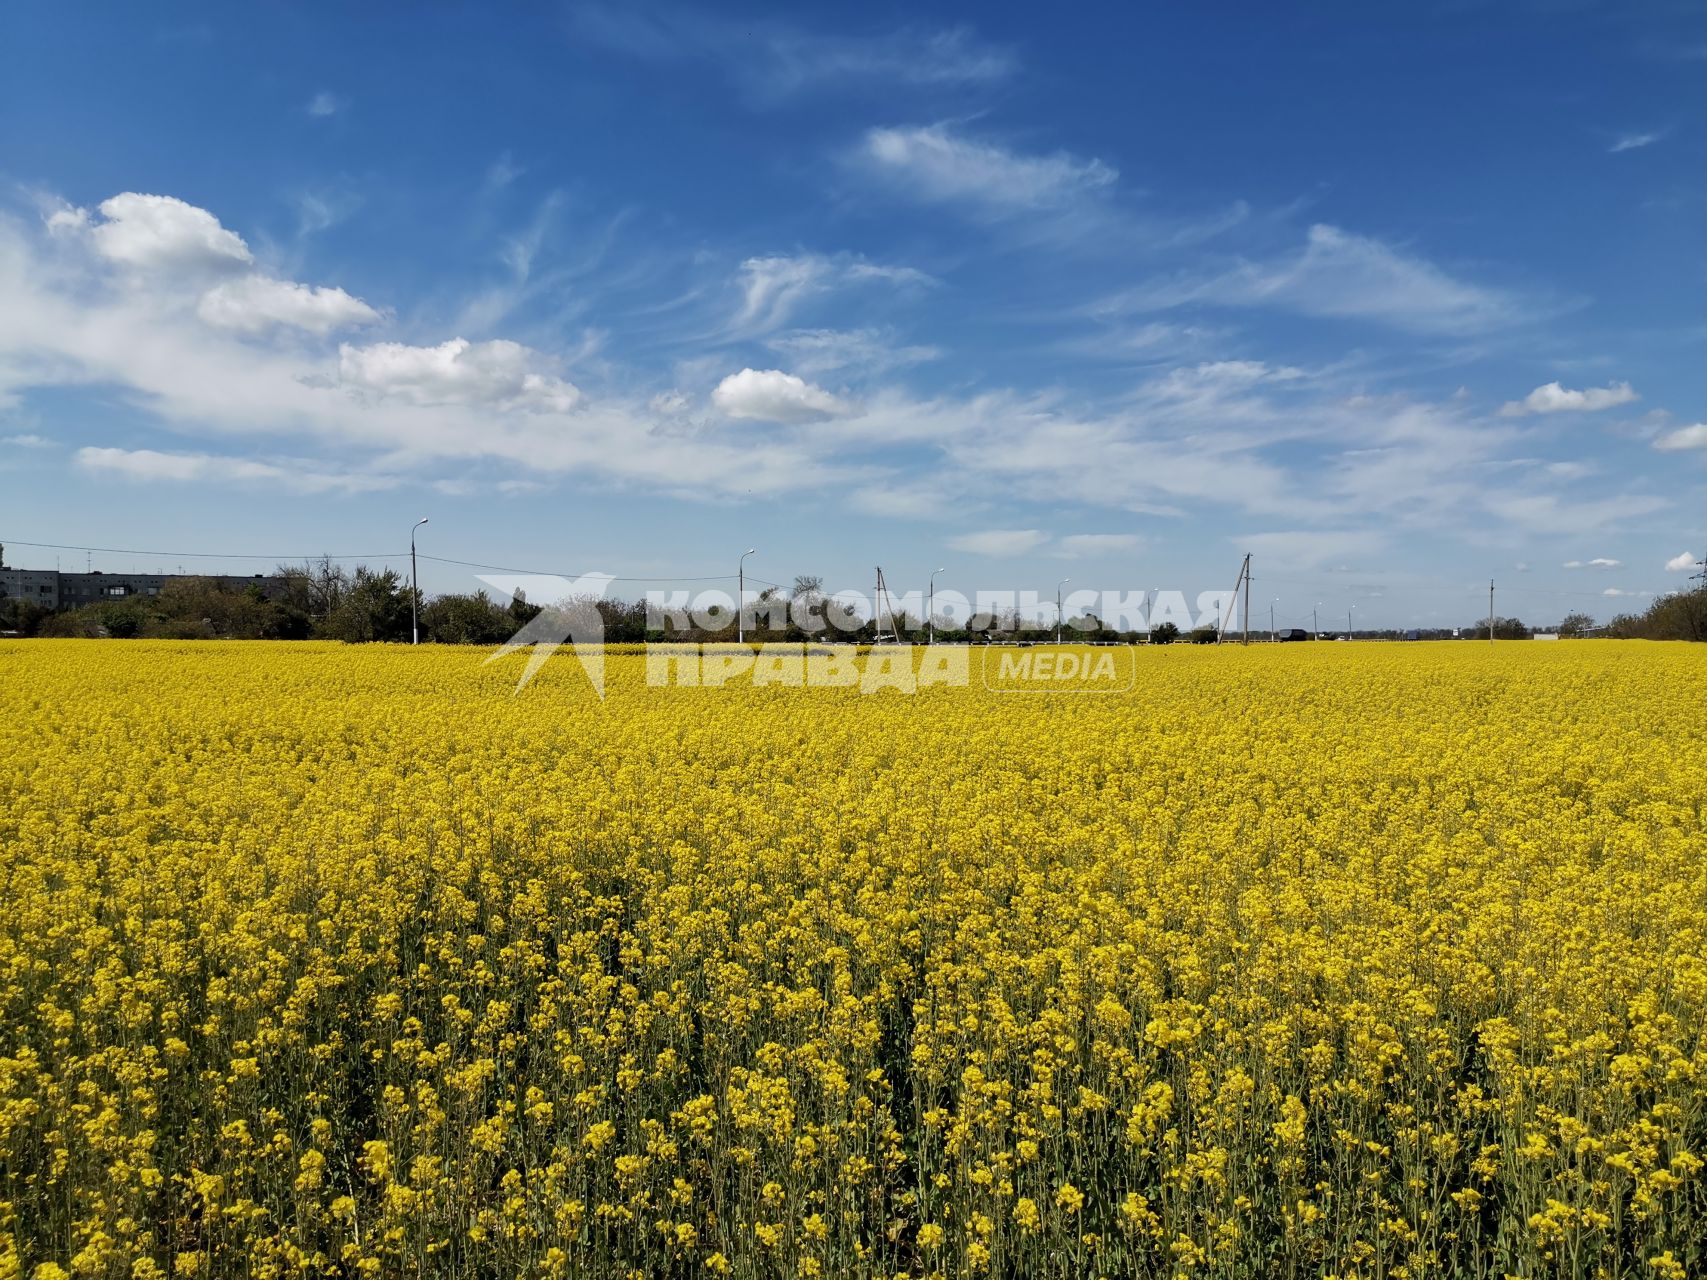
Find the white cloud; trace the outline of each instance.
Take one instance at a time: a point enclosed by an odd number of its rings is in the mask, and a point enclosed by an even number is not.
[[[378,311],[337,287],[317,287],[256,275],[219,284],[202,296],[197,313],[209,324],[246,333],[257,333],[276,326],[294,327],[322,336],[335,329],[372,323],[381,319]]]
[[[1200,277],[1186,276],[1154,283],[1114,300],[1105,309],[1135,308],[1145,310],[1200,304],[1237,307],[1273,307],[1318,317],[1371,320],[1418,332],[1470,333],[1512,323],[1522,314],[1516,300],[1506,294],[1458,280],[1426,260],[1402,252],[1380,241],[1320,223],[1310,228],[1304,249],[1288,259],[1242,264],[1219,274]]]
[[[362,348],[344,344],[339,349],[339,382],[347,387],[420,405],[473,405],[562,413],[574,409],[582,397],[579,389],[543,370],[547,362],[541,354],[513,341],[502,340],[474,343],[458,338],[430,347],[383,342]]]
[[[948,545],[953,549],[983,556],[999,557],[1020,555],[1033,550],[1048,541],[1048,533],[1034,529],[993,529],[956,536],[948,539]]]
[[[654,412],[665,417],[676,417],[686,413],[692,405],[688,395],[678,390],[656,393],[648,402],[648,407]]]
[[[1230,539],[1239,549],[1250,552],[1254,558],[1253,577],[1260,580],[1265,572],[1275,569],[1317,569],[1327,563],[1366,558],[1379,552],[1386,544],[1386,537],[1376,530],[1355,529],[1351,530],[1295,530],[1267,532],[1237,536]]]
[[[1613,587],[1601,591],[1601,596],[1610,598],[1625,597],[1631,597],[1635,598],[1646,597],[1652,593],[1645,591],[1629,590]]]
[[[821,87],[829,80],[866,80],[883,86],[897,83],[930,86],[987,84],[1005,78],[1015,69],[1015,60],[1009,51],[980,43],[965,27],[925,32],[909,29],[874,38],[827,37],[780,35],[771,38],[770,51],[774,64],[770,70],[768,88],[778,93]]]
[[[1500,410],[1501,416],[1510,417],[1561,412],[1596,411],[1637,401],[1641,398],[1627,382],[1614,382],[1605,388],[1567,389],[1556,381],[1536,388],[1522,400],[1507,402]]]
[[[24,448],[44,448],[51,447],[52,441],[39,435],[30,433],[0,436],[0,445]]]
[[[813,329],[797,331],[770,339],[767,346],[790,357],[793,370],[804,375],[852,368],[871,375],[938,359],[942,354],[939,348],[926,345],[897,345],[892,334],[882,330],[866,328],[854,330]]]
[[[1685,551],[1668,560],[1665,565],[1666,572],[1683,572],[1693,569],[1699,562],[1692,552]]]
[[[970,551],[971,555],[990,556],[1018,556],[1041,547],[1051,537],[1040,529],[983,529],[983,531],[959,534],[958,538],[949,538],[949,545],[957,551]]]
[[[386,477],[335,474],[293,462],[283,463],[197,453],[181,453],[84,446],[74,455],[78,465],[90,471],[146,483],[162,482],[276,486],[300,493],[362,492],[389,487],[395,482]]]
[[[1057,553],[1062,558],[1075,559],[1135,550],[1142,545],[1143,540],[1138,534],[1120,533],[1066,535],[1058,540]]]
[[[49,229],[58,232],[87,230],[98,253],[108,260],[135,268],[166,271],[227,270],[250,265],[254,259],[242,238],[222,226],[211,213],[173,197],[126,192],[107,199],[98,207],[103,220],[94,223],[83,210],[60,210],[49,218]]]
[[[336,114],[343,109],[344,103],[338,96],[329,91],[322,90],[316,93],[305,107],[309,115],[318,118],[325,118]]]
[[[1115,183],[1118,171],[1096,159],[1082,159],[1063,152],[1041,155],[1019,153],[995,144],[958,135],[946,124],[871,129],[864,138],[858,156],[867,166],[922,199],[937,201],[968,201],[1003,209],[1035,209],[1061,206]]]
[[[856,36],[810,33],[777,21],[720,15],[716,9],[584,3],[570,10],[575,35],[632,56],[654,61],[701,59],[717,62],[759,101],[767,105],[799,93],[865,87],[888,92],[898,86],[951,87],[989,85],[1010,75],[1018,64],[1010,51],[980,41],[965,27],[933,30],[906,27],[884,33]]]
[[[700,338],[701,364],[668,347],[655,367],[681,354],[680,368],[649,381],[644,370],[505,343],[309,344],[285,329],[243,333],[203,323],[195,305],[215,282],[175,272],[141,282],[100,254],[87,216],[68,212],[55,229],[0,214],[0,402],[42,388],[98,387],[101,401],[162,431],[236,442],[195,455],[148,439],[158,457],[94,456],[86,468],[229,476],[246,457],[261,467],[246,478],[271,484],[271,468],[334,476],[348,463],[359,473],[460,481],[484,463],[508,478],[577,477],[669,494],[861,494],[866,508],[952,518],[949,531],[989,524],[1049,525],[1051,503],[1077,512],[1070,528],[1122,528],[1137,514],[1222,523],[1258,516],[1258,528],[1298,531],[1332,518],[1335,531],[1380,528],[1395,542],[1419,532],[1452,538],[1469,529],[1564,531],[1577,538],[1668,504],[1653,495],[1601,488],[1590,493],[1517,452],[1525,433],[1464,401],[1353,394],[1353,377],[1249,359],[1209,361],[1166,372],[1137,371],[1123,384],[1021,390],[1003,386],[925,396],[861,383],[857,400],[830,377],[809,378],[794,364],[746,370]],[[823,336],[867,332],[853,328],[797,332],[800,358],[845,359],[891,343],[884,329],[868,342]],[[563,378],[565,369],[588,369],[606,391],[585,403]],[[751,419],[713,410],[703,394],[733,367],[721,398]],[[836,430],[771,430],[767,425],[832,417]],[[850,277],[863,264],[852,256],[827,259]],[[288,462],[279,450],[340,460]],[[1332,562],[1369,550],[1362,536]],[[443,289],[426,280],[423,297],[444,300]],[[1059,549],[1047,536],[1032,552]],[[241,262],[236,275],[262,274]]]
[[[1661,140],[1665,135],[1661,132],[1640,132],[1620,135],[1609,148],[1609,152],[1615,154],[1649,146]]]
[[[714,406],[728,417],[795,424],[818,421],[848,413],[850,408],[833,394],[799,377],[780,371],[745,368],[723,379],[711,395]]]
[[[800,254],[749,258],[742,264],[740,278],[742,303],[733,320],[734,329],[747,333],[764,332],[786,323],[794,311],[807,299],[844,285],[873,282],[902,286],[935,284],[934,278],[914,268],[871,263],[849,255]]]
[[[1654,442],[1655,449],[1667,451],[1678,451],[1700,449],[1707,449],[1707,423],[1698,423],[1673,430],[1657,438]]]
[[[1614,569],[1622,567],[1622,562],[1616,559],[1604,557],[1598,557],[1587,561],[1573,560],[1565,562],[1563,567],[1570,570],[1589,569]]]

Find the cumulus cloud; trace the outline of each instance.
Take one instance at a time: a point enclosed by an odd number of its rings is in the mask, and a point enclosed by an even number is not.
[[[1707,423],[1698,423],[1673,430],[1658,437],[1654,442],[1655,449],[1667,451],[1679,451],[1701,449],[1707,449]]]
[[[1536,388],[1522,400],[1507,402],[1500,410],[1502,416],[1511,417],[1561,412],[1596,411],[1637,401],[1641,398],[1628,382],[1614,382],[1605,388],[1567,389],[1556,381]]]
[[[165,482],[277,486],[303,493],[370,491],[391,486],[392,481],[386,477],[336,474],[301,465],[199,453],[138,450],[104,447],[83,447],[74,455],[78,465],[86,470],[138,482]]]
[[[948,539],[948,545],[953,549],[979,555],[996,557],[1020,555],[1033,550],[1048,541],[1048,534],[1038,529],[994,529],[959,535]]]
[[[729,417],[795,424],[820,421],[849,412],[849,407],[835,395],[797,376],[777,370],[744,369],[722,380],[712,394],[712,400],[717,409]]]
[[[336,329],[373,323],[381,318],[375,309],[337,287],[317,287],[256,275],[219,284],[202,296],[197,312],[206,323],[240,332],[256,333],[278,326],[293,327],[322,336]]]
[[[1085,159],[1060,151],[1049,154],[1026,154],[957,133],[945,124],[870,129],[857,155],[865,166],[922,199],[934,201],[970,201],[994,208],[1031,209],[1058,206],[1115,183],[1118,171],[1096,159]]]
[[[109,261],[142,270],[183,271],[231,270],[251,265],[254,257],[241,237],[224,227],[211,213],[174,197],[124,192],[99,204],[100,221],[80,209],[59,209],[48,218],[49,230],[56,233],[87,233],[98,253]]]
[[[569,412],[582,399],[579,389],[545,371],[546,360],[541,354],[513,341],[499,340],[477,343],[457,338],[435,346],[413,346],[397,343],[380,343],[360,348],[344,343],[339,350],[339,383],[349,388],[419,405],[473,405],[544,412]]]
[[[1570,570],[1589,569],[1614,569],[1622,567],[1622,562],[1616,559],[1604,557],[1598,557],[1587,561],[1573,560],[1565,562],[1563,567]]]
[[[1685,551],[1668,560],[1665,565],[1666,572],[1683,572],[1694,568],[1699,562],[1693,552]]]

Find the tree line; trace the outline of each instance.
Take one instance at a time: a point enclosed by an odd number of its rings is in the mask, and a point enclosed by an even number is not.
[[[27,600],[0,600],[0,629],[27,636],[198,639],[327,639],[355,643],[407,642],[411,637],[411,588],[397,571],[357,565],[353,570],[326,559],[277,568],[282,590],[249,583],[240,587],[211,578],[170,578],[158,594],[100,601],[75,610],[53,612]],[[876,636],[875,620],[859,618],[846,602],[824,594],[820,578],[802,575],[790,589],[767,588],[757,599],[745,636],[748,641],[872,641]],[[482,592],[415,597],[422,641],[436,643],[495,645],[504,642],[542,611],[521,593],[505,601]],[[1639,614],[1621,614],[1602,627],[1584,612],[1569,613],[1555,628],[1561,636],[1707,641],[1707,580],[1660,598]],[[607,643],[637,643],[660,640],[733,641],[738,633],[733,613],[667,629],[651,627],[645,603],[602,598],[578,603],[598,609]],[[935,638],[947,642],[1049,642],[1056,627],[1008,611],[935,627]],[[1168,622],[1153,633],[1112,629],[1088,613],[1067,623],[1072,639],[1081,642],[1214,642],[1213,627],[1184,633]],[[1528,639],[1534,632],[1518,618],[1498,617],[1492,622],[1495,639]],[[926,619],[901,615],[894,620],[903,636],[923,636]],[[1360,632],[1366,636],[1441,638],[1450,632]],[[1485,618],[1460,633],[1474,639],[1488,639],[1489,625]]]

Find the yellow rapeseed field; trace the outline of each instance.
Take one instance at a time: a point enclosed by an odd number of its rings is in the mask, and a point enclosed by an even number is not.
[[[641,656],[612,655],[602,702],[566,653],[516,695],[521,656],[484,666],[478,651],[299,644],[39,641],[0,643],[0,1276],[1178,1276],[1701,1275],[1707,1263],[1707,648],[1618,642],[1178,647],[1140,651],[1130,692],[1012,696],[974,685],[864,695],[850,688],[648,688]]]

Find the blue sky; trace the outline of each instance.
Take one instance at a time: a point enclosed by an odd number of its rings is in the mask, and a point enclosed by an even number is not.
[[[0,528],[11,564],[83,566],[84,554],[23,547],[21,541],[231,556],[229,561],[97,555],[99,568],[266,567],[240,555],[397,554],[424,513],[423,552],[503,567],[663,578],[725,574],[748,545],[754,575],[862,587],[880,562],[892,583],[980,588],[1225,588],[1251,551],[1260,599],[1291,621],[1354,604],[1370,624],[1465,624],[1480,614],[1491,575],[1505,611],[1542,623],[1578,607],[1604,618],[1684,582],[1683,562],[1707,555],[1707,93],[1707,9],[1698,4],[1104,5],[1058,14],[1030,5],[844,6],[69,6],[10,4],[0,36]],[[472,589],[471,569],[431,560],[425,588]]]

